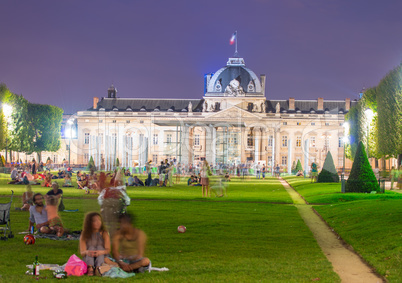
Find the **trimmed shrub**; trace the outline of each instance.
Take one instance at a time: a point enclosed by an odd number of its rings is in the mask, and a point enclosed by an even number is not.
[[[300,160],[300,158],[297,162],[296,168],[295,169],[296,173],[300,171],[303,171],[302,165]]]
[[[326,157],[323,167],[322,171],[319,173],[318,177],[317,182],[321,183],[328,182],[339,182],[339,177],[333,161],[332,155],[329,151]]]
[[[1,154],[0,156],[0,167],[5,167],[5,161],[3,156]]]
[[[345,188],[345,192],[355,192],[368,193],[372,191],[379,191],[379,186],[377,180],[370,164],[367,157],[365,148],[362,142],[360,142],[357,148],[356,153],[352,167],[350,175],[346,183]]]
[[[115,162],[115,167],[119,167],[120,165],[119,158],[117,158]]]
[[[96,171],[96,167],[94,163],[93,157],[91,156],[87,166],[87,170],[90,171]]]

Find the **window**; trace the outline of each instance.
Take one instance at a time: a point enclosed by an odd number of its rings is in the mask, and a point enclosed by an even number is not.
[[[89,153],[84,153],[84,163],[88,163],[89,159]]]
[[[287,156],[282,156],[282,165],[285,166],[287,165]]]
[[[273,145],[273,137],[271,134],[268,138],[268,147],[272,147]]]
[[[198,155],[194,155],[194,160],[200,160],[200,156]]]
[[[157,154],[153,154],[152,158],[152,162],[155,164],[159,163],[158,162],[158,155]]]
[[[114,123],[116,123],[116,120],[111,121]]]
[[[130,123],[130,120],[126,120],[126,123]]]
[[[297,122],[297,125],[301,125],[301,122]]]
[[[84,144],[89,144],[90,136],[90,134],[89,133],[85,133],[84,136]]]
[[[200,144],[200,135],[196,134],[194,140],[194,144],[195,146],[199,146]]]
[[[167,134],[167,144],[171,144],[172,142],[172,134]]]
[[[99,123],[103,123],[103,120],[99,120]]]
[[[329,126],[331,124],[327,122],[326,121],[325,126]]]
[[[302,141],[302,140],[301,136],[297,136],[296,139],[296,147],[301,147]]]
[[[339,137],[338,140],[338,147],[340,148],[344,147],[344,144],[343,137]]]
[[[316,147],[316,138],[317,137],[313,136],[311,137],[310,138],[310,146],[312,147]]]
[[[252,147],[250,146],[254,146],[254,142],[253,135],[252,133],[249,133],[247,137],[247,146]]]
[[[58,161],[58,155],[53,155],[53,163],[56,163],[57,165]]]
[[[325,136],[324,147],[326,150],[329,150],[330,141],[328,136]]]
[[[158,134],[153,134],[153,145],[157,145],[158,143]]]
[[[283,125],[287,125],[287,122],[283,122]]]
[[[287,136],[282,136],[282,147],[287,147],[288,145],[288,141]]]
[[[311,125],[314,126],[315,126],[315,122],[311,122]]]
[[[272,164],[272,156],[268,156],[268,166],[271,166]]]

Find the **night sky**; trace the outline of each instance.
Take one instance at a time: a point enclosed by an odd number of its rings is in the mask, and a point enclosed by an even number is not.
[[[131,0],[127,0],[27,1],[1,0],[0,5],[0,82],[5,83],[12,92],[21,94],[31,102],[56,105],[70,113],[92,107],[92,97],[107,96],[107,88],[113,83],[118,90],[118,97],[155,98],[202,98],[204,74],[216,71],[226,65],[227,59],[234,54],[234,46],[228,44],[232,33],[237,30],[239,55],[245,59],[246,65],[258,75],[267,74],[266,99],[314,99],[321,97],[332,99],[357,98],[361,88],[377,85],[381,78],[402,61],[402,0],[377,1],[367,0],[321,0],[311,1],[289,0],[274,1],[262,0],[199,0]]]

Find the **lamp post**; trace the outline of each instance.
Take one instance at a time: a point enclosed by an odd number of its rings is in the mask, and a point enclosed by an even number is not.
[[[68,157],[68,167],[70,167],[71,150],[71,145],[72,131],[72,127],[74,123],[72,119],[69,119],[67,122],[67,123],[69,126],[69,130],[67,131],[69,140],[69,144],[68,148],[69,152]]]
[[[349,135],[348,137],[349,131],[349,124],[348,122],[344,122],[343,125],[344,129],[343,144],[343,167],[341,177],[341,192],[344,193],[345,193],[345,172],[346,154],[346,144],[347,144],[349,140]]]

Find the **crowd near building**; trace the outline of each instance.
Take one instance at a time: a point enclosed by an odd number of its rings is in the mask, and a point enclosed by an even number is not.
[[[278,165],[282,172],[290,172],[292,164],[300,160],[305,171],[309,172],[312,162],[322,165],[329,150],[331,152],[335,165],[340,170],[344,165],[344,126],[345,115],[356,102],[349,99],[341,100],[325,100],[321,97],[314,100],[299,100],[292,97],[279,100],[269,99],[265,92],[267,80],[265,75],[258,76],[246,66],[243,58],[229,58],[225,67],[204,76],[204,95],[198,99],[184,99],[120,98],[116,88],[112,85],[107,90],[107,97],[94,97],[92,107],[71,115],[64,115],[62,125],[62,147],[57,153],[43,153],[43,159],[50,157],[53,163],[85,166],[92,156],[97,168],[108,170],[114,169],[118,158],[120,167],[143,167],[148,160],[152,160],[154,166],[158,166],[164,159],[173,160],[184,167],[195,166],[205,159],[216,168],[224,166],[228,167],[265,165],[269,173]],[[123,95],[139,97],[147,95],[132,92]],[[346,168],[350,168],[351,162],[346,159]],[[30,160],[35,156],[24,157]]]

